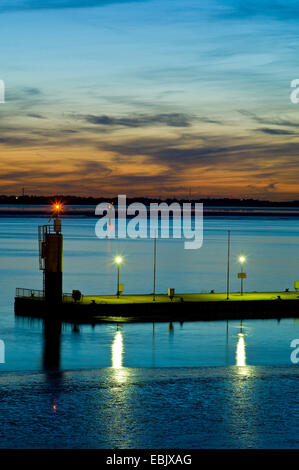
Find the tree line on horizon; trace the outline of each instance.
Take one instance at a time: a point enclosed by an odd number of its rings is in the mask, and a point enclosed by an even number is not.
[[[272,201],[248,198],[244,199],[230,198],[213,198],[213,197],[197,199],[181,198],[166,198],[140,197],[127,198],[127,203],[140,202],[146,205],[155,202],[161,203],[164,202],[170,204],[174,202],[183,203],[189,202],[191,203],[200,202],[207,206],[254,206],[263,207],[267,206],[276,207],[294,207],[299,206],[299,200],[287,201]],[[20,205],[25,204],[36,205],[40,204],[45,205],[49,205],[58,200],[63,202],[64,205],[96,205],[102,202],[106,202],[108,201],[117,206],[118,198],[114,197],[106,198],[108,197],[88,197],[65,195],[42,196],[30,195],[24,195],[20,196],[16,195],[0,195],[0,204],[9,204]]]

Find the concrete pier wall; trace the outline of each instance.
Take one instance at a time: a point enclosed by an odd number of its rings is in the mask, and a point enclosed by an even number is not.
[[[138,321],[178,321],[242,319],[266,319],[295,318],[299,317],[299,300],[247,300],[195,302],[180,302],[157,303],[153,302],[143,303],[78,304],[74,303],[63,303],[53,309],[43,300],[17,297],[15,300],[15,311],[16,315],[37,317],[42,318],[52,316],[56,318],[73,323],[91,323],[112,320],[116,318]]]

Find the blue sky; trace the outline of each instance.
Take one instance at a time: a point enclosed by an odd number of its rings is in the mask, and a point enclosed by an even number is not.
[[[0,78],[6,83],[6,103],[0,106],[0,179],[3,193],[18,193],[24,185],[33,194],[66,193],[98,196],[115,194],[126,191],[129,195],[168,196],[188,194],[190,187],[194,196],[256,197],[268,199],[298,199],[298,141],[299,107],[290,102],[290,82],[299,76],[298,64],[299,8],[294,1],[289,2],[264,0],[257,2],[194,0],[92,1],[50,0],[45,2],[31,1],[3,1],[0,11]]]

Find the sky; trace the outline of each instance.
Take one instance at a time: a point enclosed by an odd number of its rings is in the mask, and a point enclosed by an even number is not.
[[[185,0],[50,0],[42,1],[2,0],[0,6],[0,78],[5,84],[5,103],[0,104],[0,194],[21,194],[24,187],[26,194],[47,195],[52,194],[103,197],[125,194],[129,197],[184,197],[191,194],[192,198],[217,197],[258,198],[278,201],[299,199],[299,105],[291,102],[291,81],[299,77],[299,1]]]

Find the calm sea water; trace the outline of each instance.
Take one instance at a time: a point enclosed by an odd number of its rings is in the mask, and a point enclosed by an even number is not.
[[[42,288],[42,274],[38,268],[37,226],[47,223],[47,219],[29,216],[25,218],[0,217],[1,284],[0,299],[0,338],[5,344],[5,363],[0,364],[0,387],[1,413],[0,417],[1,447],[107,447],[112,448],[197,447],[281,447],[298,448],[298,367],[290,362],[290,342],[299,336],[299,323],[296,319],[253,321],[163,323],[149,324],[104,324],[95,326],[45,325],[41,321],[14,318],[13,304],[16,287]],[[226,286],[227,229],[232,231],[231,290],[239,290],[237,257],[242,253],[247,256],[247,272],[246,289],[272,291],[292,288],[294,280],[299,280],[299,219],[285,217],[208,217],[204,220],[204,246],[198,251],[185,250],[181,240],[159,240],[158,248],[157,291],[162,292],[173,286],[177,292],[224,291]],[[88,217],[70,217],[63,220],[64,246],[64,292],[81,289],[83,294],[116,293],[116,275],[113,257],[120,253],[125,260],[121,268],[121,279],[127,293],[151,293],[152,287],[153,241],[114,240],[104,241],[95,238],[94,228],[96,220]]]

